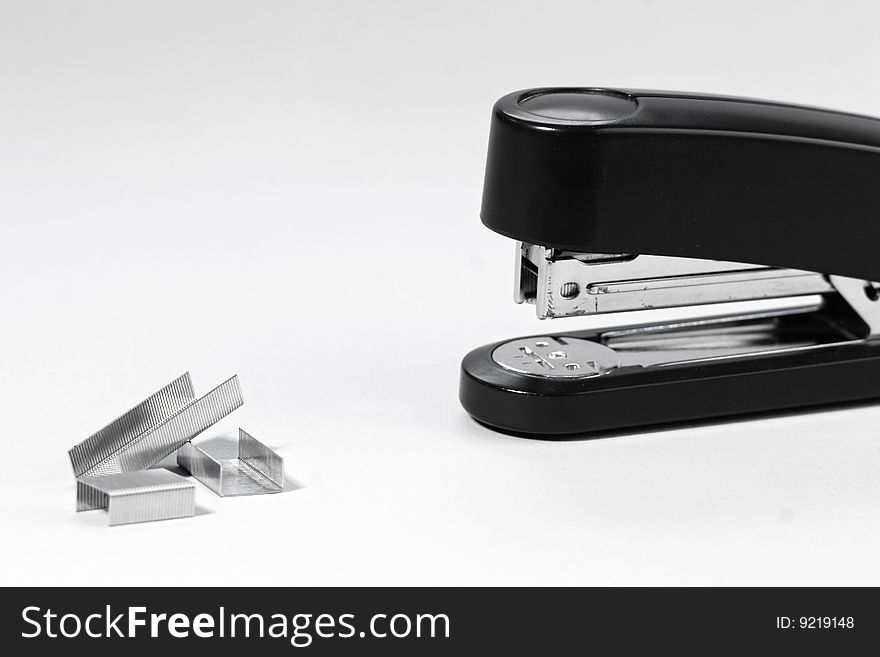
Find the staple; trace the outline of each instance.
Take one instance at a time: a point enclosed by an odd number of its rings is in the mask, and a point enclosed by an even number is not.
[[[195,485],[191,480],[164,469],[156,469],[143,471],[81,477],[77,479],[77,512],[106,508],[109,513],[109,525],[117,525],[178,518],[194,516],[195,507]]]
[[[189,373],[185,373],[91,436],[69,450],[68,454],[76,477],[88,477],[146,470],[174,452],[182,445],[242,405],[243,400],[237,376],[232,377],[201,398],[196,398]]]
[[[215,449],[213,454],[187,441],[177,452],[177,463],[202,483],[220,496],[240,496],[282,492],[283,488],[283,458],[243,429],[239,429],[238,456],[233,458],[223,458]]]

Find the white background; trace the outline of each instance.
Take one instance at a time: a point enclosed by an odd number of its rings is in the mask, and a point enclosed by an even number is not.
[[[499,435],[470,421],[457,402],[459,360],[469,349],[497,339],[588,324],[578,319],[539,324],[530,308],[511,303],[513,243],[481,227],[478,215],[491,104],[503,93],[532,86],[573,85],[674,89],[770,98],[880,115],[878,13],[875,2],[368,2],[0,2],[0,308],[0,413],[2,436],[0,584],[256,584],[880,584],[880,406],[863,406],[563,442],[534,441]],[[221,499],[199,486],[199,515],[191,519],[109,528],[104,512],[74,514],[74,484],[65,450],[187,369],[201,393],[238,372],[247,404],[206,436],[244,428],[280,451],[298,490],[272,496]]]

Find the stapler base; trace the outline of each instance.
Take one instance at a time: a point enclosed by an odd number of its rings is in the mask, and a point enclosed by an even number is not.
[[[466,355],[461,365],[460,403],[477,421],[503,431],[553,438],[664,423],[690,421],[827,404],[880,398],[880,342],[864,339],[821,311],[797,315],[694,323],[689,326],[639,326],[623,330],[575,332],[527,337],[483,346]]]

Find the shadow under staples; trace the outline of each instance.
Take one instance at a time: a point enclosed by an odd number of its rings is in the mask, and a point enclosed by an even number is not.
[[[283,484],[282,488],[283,492],[289,492],[305,488],[305,485],[299,481],[285,474],[283,480]]]

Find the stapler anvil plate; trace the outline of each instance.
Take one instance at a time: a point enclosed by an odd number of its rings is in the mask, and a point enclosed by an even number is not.
[[[621,328],[618,314],[606,330],[570,330],[502,341],[472,350],[462,361],[460,400],[476,420],[503,431],[553,436],[880,398],[880,302],[876,282],[880,275],[880,159],[880,119],[765,101],[662,92],[577,89],[531,89],[504,96],[494,106],[481,214],[485,226],[516,241],[515,301],[533,304],[540,319],[645,311],[637,322]],[[694,311],[684,321],[649,320],[666,307]]]

